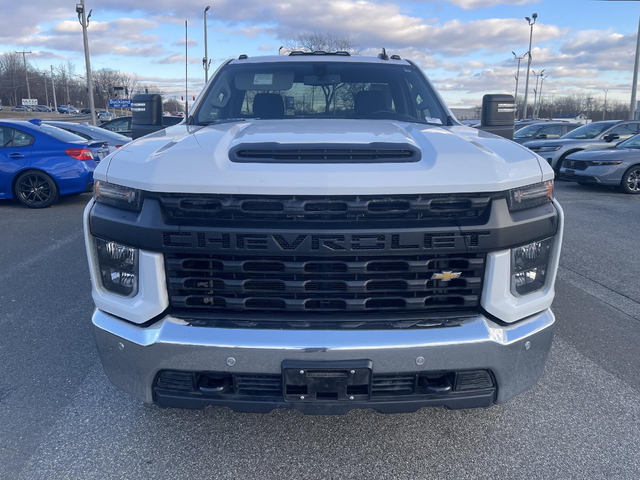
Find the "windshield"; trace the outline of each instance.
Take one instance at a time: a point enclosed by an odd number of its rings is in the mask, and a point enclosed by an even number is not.
[[[568,133],[560,138],[567,139],[592,139],[600,135],[606,130],[610,128],[615,124],[611,123],[606,123],[598,122],[596,123],[588,124],[578,128]]]
[[[254,118],[269,119],[340,118],[390,119],[409,122],[446,124],[446,114],[434,93],[418,69],[411,65],[383,65],[357,62],[340,62],[309,61],[301,62],[261,63],[241,65],[229,65],[223,68],[206,92],[203,100],[194,115],[194,123],[202,125],[223,121]]]
[[[640,149],[640,135],[635,135],[637,136],[632,137],[625,141],[619,144],[618,144],[616,148],[625,148]]]
[[[535,125],[530,125],[519,130],[514,134],[514,138],[533,138],[538,131],[545,125],[543,124],[533,124]]]

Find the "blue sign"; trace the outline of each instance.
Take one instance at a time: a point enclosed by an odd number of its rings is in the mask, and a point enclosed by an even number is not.
[[[131,99],[119,98],[110,98],[109,101],[109,108],[131,108]]]

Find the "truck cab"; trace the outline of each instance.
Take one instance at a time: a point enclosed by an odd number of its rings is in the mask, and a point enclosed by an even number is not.
[[[506,401],[533,386],[541,375],[552,342],[555,320],[551,307],[563,232],[563,211],[553,196],[553,171],[546,161],[520,145],[493,134],[460,125],[420,67],[399,57],[293,52],[288,56],[241,57],[225,62],[213,76],[182,123],[137,139],[106,158],[95,171],[96,191],[83,216],[95,311],[92,318],[98,348],[107,377],[118,387],[142,401],[168,407],[228,406],[237,411],[268,412],[276,408],[290,408],[313,414],[341,414],[355,408],[372,408],[384,413],[409,412],[431,404],[454,408],[484,407]]]

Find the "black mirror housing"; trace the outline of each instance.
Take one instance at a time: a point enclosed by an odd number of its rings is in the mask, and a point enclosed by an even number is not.
[[[480,129],[503,137],[512,140],[514,133],[516,106],[514,97],[512,95],[498,94],[488,94],[483,97],[481,124]]]

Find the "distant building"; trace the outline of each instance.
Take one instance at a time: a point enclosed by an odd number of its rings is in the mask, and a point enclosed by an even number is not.
[[[562,121],[574,123],[586,124],[591,123],[591,120],[587,118],[586,114],[580,113],[572,113],[568,114],[557,115],[552,118],[552,121]]]

